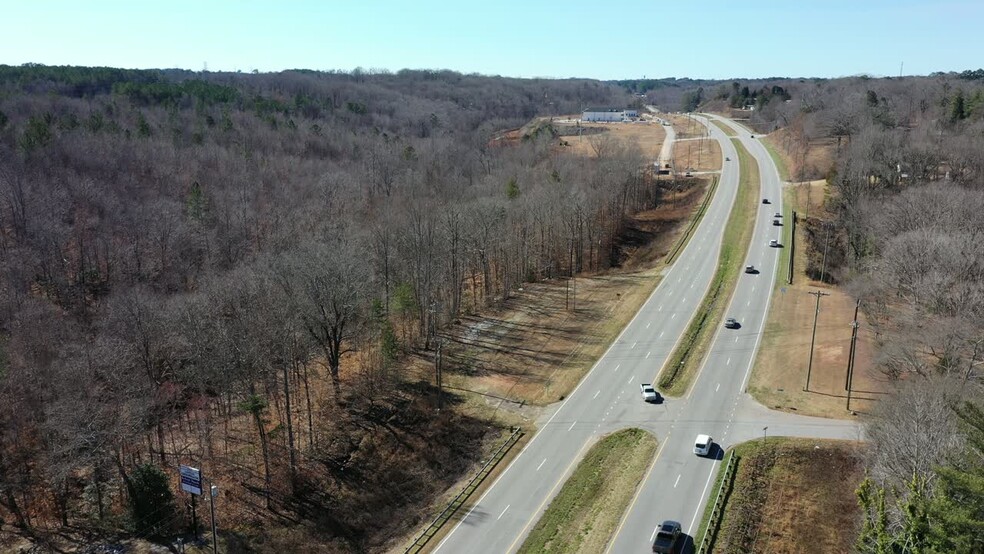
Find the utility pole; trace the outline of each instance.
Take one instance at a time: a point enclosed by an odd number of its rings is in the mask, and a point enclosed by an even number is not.
[[[565,299],[565,308],[566,308],[572,311],[576,311],[576,276],[572,273],[568,279],[565,291],[566,296]]]
[[[812,369],[812,364],[814,352],[815,338],[820,301],[821,297],[829,295],[829,293],[825,293],[819,290],[807,293],[817,297],[813,327],[808,367],[808,372],[804,391],[809,391],[809,387]]]
[[[435,361],[436,377],[438,392],[438,413],[443,408],[443,394],[442,396],[443,385],[443,339],[439,337],[435,338],[436,344],[436,352]]]
[[[850,411],[851,396],[852,388],[854,364],[854,360],[856,349],[856,341],[859,324],[857,320],[861,301],[858,299],[856,306],[854,318],[851,324],[852,328],[852,333],[851,344],[849,352],[847,372],[845,387],[847,391],[847,404],[846,409]]]
[[[215,500],[214,500],[218,493],[218,487],[215,485],[210,485],[210,506],[211,516],[212,538],[212,546],[213,554],[218,554],[217,539],[218,541],[217,532],[217,527],[215,511]]]
[[[700,170],[701,162],[701,158],[704,136],[702,131],[699,137],[698,148],[698,157],[697,170]]]
[[[824,223],[825,233],[824,251],[822,260],[822,264],[820,277],[820,281],[824,283],[825,269],[825,265],[827,254],[829,234],[830,223],[825,221]]]

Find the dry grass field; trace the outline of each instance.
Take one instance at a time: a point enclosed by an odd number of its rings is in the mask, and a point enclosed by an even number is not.
[[[666,134],[662,125],[645,121],[633,123],[581,123],[582,128],[603,131],[579,136],[575,134],[563,136],[559,139],[566,142],[573,153],[593,158],[596,154],[592,145],[592,141],[611,139],[620,140],[637,146],[647,158],[657,159]],[[556,127],[572,133],[577,132],[570,130],[574,125],[554,123]]]
[[[742,444],[735,448],[738,464],[734,479],[725,490],[725,512],[711,550],[718,552],[829,553],[851,552],[856,535],[855,524],[859,509],[854,491],[863,476],[863,470],[853,442],[801,439],[770,438]]]

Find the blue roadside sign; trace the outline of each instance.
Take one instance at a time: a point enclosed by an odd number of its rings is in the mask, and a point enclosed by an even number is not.
[[[202,495],[202,478],[200,469],[188,466],[180,465],[179,470],[182,490],[197,495]]]

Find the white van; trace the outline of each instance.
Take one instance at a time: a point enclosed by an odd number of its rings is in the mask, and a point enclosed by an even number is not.
[[[710,453],[713,443],[713,439],[709,435],[701,434],[696,437],[694,448],[694,453],[699,456],[706,456]]]

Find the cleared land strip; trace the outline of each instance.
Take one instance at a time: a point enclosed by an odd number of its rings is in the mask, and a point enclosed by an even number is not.
[[[740,167],[740,177],[736,199],[726,226],[717,269],[707,293],[681,340],[660,373],[658,384],[661,390],[669,395],[682,395],[688,390],[713,337],[713,329],[721,320],[742,268],[741,263],[745,256],[752,235],[760,185],[760,174],[757,162],[737,139],[731,139],[738,152]]]

